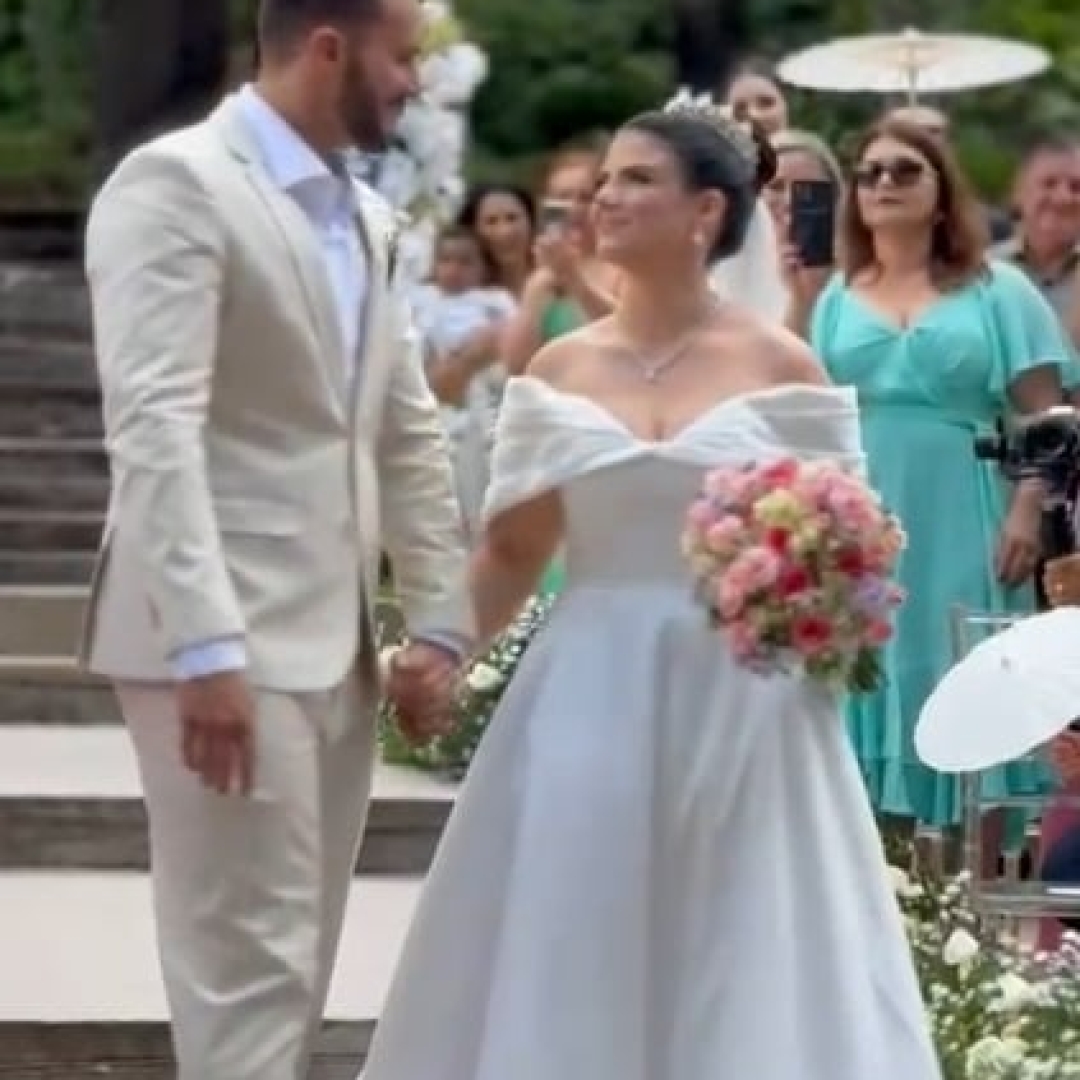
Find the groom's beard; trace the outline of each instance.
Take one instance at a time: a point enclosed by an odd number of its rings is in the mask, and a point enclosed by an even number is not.
[[[389,147],[396,119],[392,122],[388,119],[391,109],[381,102],[371,83],[359,62],[354,60],[349,63],[345,70],[339,95],[338,107],[342,126],[348,134],[353,146],[364,152],[374,154],[384,153]]]

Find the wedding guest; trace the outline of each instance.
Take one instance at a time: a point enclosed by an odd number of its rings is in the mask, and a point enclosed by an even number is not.
[[[953,137],[952,123],[948,114],[941,109],[924,104],[906,104],[890,109],[886,114],[886,118],[914,125],[935,138],[951,141]],[[1013,230],[1013,220],[1008,212],[995,205],[983,203],[981,207],[991,243],[998,244],[1007,239]]]
[[[478,237],[460,225],[446,229],[437,240],[432,280],[412,290],[411,300],[416,322],[425,343],[427,378],[442,407],[441,414],[450,443],[459,500],[470,537],[478,530],[484,493],[487,487],[490,434],[504,381],[504,371],[498,360],[499,335],[515,308],[514,299],[507,290],[485,284],[487,272]]]
[[[1026,153],[1017,176],[1014,191],[1016,222],[1014,234],[994,251],[995,256],[1013,262],[1027,273],[1064,321],[1073,314],[1075,300],[1080,284],[1080,137],[1042,138]]]
[[[1009,490],[995,466],[975,460],[971,437],[1005,412],[1034,413],[1059,402],[1070,349],[1049,306],[1024,275],[1004,263],[988,261],[980,210],[947,144],[916,126],[887,118],[861,138],[841,216],[840,270],[814,305],[810,330],[813,346],[838,384],[857,387],[870,479],[905,526],[909,540],[898,570],[908,600],[899,613],[896,637],[885,650],[886,679],[881,690],[852,699],[848,711],[851,739],[878,812],[933,826],[955,825],[962,818],[962,784],[919,763],[912,734],[923,702],[955,659],[950,638],[950,611],[954,605],[985,612],[1033,611],[1032,573],[1038,552],[1039,490],[1025,482]],[[1014,765],[988,777],[989,792],[1004,795],[1041,791],[1047,779],[1034,765]]]
[[[770,139],[777,158],[777,176],[764,188],[763,197],[773,218],[787,276],[791,285],[789,298],[786,322],[790,325],[805,321],[804,312],[810,309],[831,277],[835,267],[803,267],[792,240],[791,229],[791,193],[793,184],[803,181],[826,181],[834,186],[838,205],[844,189],[843,171],[837,159],[825,141],[813,133],[794,129],[785,129]]]
[[[535,268],[524,287],[518,312],[509,323],[502,343],[502,356],[511,375],[521,373],[541,346],[610,311],[614,273],[593,257],[593,239],[588,213],[597,178],[598,152],[592,147],[570,146],[556,153],[548,166],[540,200],[542,220],[535,248]],[[552,213],[551,208],[558,208],[558,217]]]
[[[560,207],[559,217],[542,227],[536,242],[536,269],[527,282],[516,314],[507,322],[501,344],[501,355],[510,375],[522,373],[542,346],[610,312],[616,276],[613,270],[594,257],[594,241],[589,212],[598,177],[600,153],[595,147],[570,145],[557,152],[549,163],[542,189],[541,206]],[[540,592],[549,596],[561,590],[563,575],[561,558],[555,557],[541,583]]]
[[[489,271],[489,283],[505,289],[514,297],[520,296],[534,267],[533,248],[536,232],[536,208],[534,199],[525,189],[510,183],[488,182],[473,186],[467,194],[457,222],[476,235],[482,247]]]
[[[748,58],[738,65],[723,94],[724,103],[730,107],[736,117],[750,119],[758,123],[768,137],[772,137],[789,126],[789,111],[784,91],[770,65],[761,59]]]

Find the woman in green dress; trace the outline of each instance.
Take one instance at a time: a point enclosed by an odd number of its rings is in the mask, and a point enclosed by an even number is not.
[[[1022,614],[1033,610],[1032,574],[1038,552],[1039,491],[1025,482],[1010,488],[995,465],[976,460],[972,439],[1005,413],[1031,413],[1059,403],[1072,363],[1071,351],[1050,308],[1019,270],[986,260],[980,212],[947,148],[916,127],[886,120],[863,138],[841,220],[843,268],[820,296],[813,311],[810,340],[836,383],[858,388],[870,480],[903,523],[909,539],[897,572],[908,597],[898,616],[897,634],[885,652],[886,681],[879,691],[850,700],[850,735],[875,805],[881,813],[937,827],[958,823],[962,814],[960,781],[923,766],[914,751],[913,732],[923,703],[953,661],[948,614],[955,605],[979,611]],[[1019,763],[998,769],[990,779],[989,795],[1031,794],[1042,790],[1048,778],[1034,765]]]
[[[557,153],[548,168],[539,213],[541,228],[536,244],[536,268],[522,290],[518,311],[509,322],[503,336],[501,354],[509,374],[522,374],[535,353],[549,341],[575,330],[589,320],[606,315],[610,309],[610,293],[613,286],[613,272],[591,256],[592,243],[588,217],[600,154],[591,147],[570,147]],[[548,567],[539,589],[544,596],[557,595],[563,584],[563,567],[557,559]],[[544,226],[544,206],[551,203],[563,209],[558,224]]]

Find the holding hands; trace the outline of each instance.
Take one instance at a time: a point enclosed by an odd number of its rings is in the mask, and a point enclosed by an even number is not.
[[[459,677],[460,659],[449,650],[437,645],[421,642],[412,642],[395,651],[390,659],[386,676],[386,692],[395,709],[399,728],[407,740],[415,745],[422,745],[440,736],[448,734],[454,729],[453,702]]]

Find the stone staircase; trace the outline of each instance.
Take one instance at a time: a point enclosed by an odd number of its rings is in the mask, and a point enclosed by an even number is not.
[[[133,757],[108,687],[76,670],[71,660],[109,489],[85,290],[75,269],[0,265],[0,1080],[166,1080],[174,1075],[148,895],[146,821]],[[313,1076],[318,1080],[355,1080],[421,883],[453,800],[454,788],[402,770],[380,768],[332,990],[328,1022]]]
[[[88,581],[102,524],[108,491],[108,465],[101,442],[100,401],[90,341],[89,299],[77,268],[60,265],[0,265],[0,585],[83,584]]]
[[[0,593],[0,958],[0,1079],[8,1080],[87,1080],[114,1077],[135,1080],[166,1080],[174,1074],[154,937],[149,888],[145,814],[134,758],[110,691],[102,683],[75,670],[63,653],[81,609],[81,590],[55,587],[51,590],[8,589]],[[410,771],[379,766],[367,835],[362,847],[314,1077],[318,1080],[353,1080],[360,1068],[422,882],[453,801],[455,788]]]

